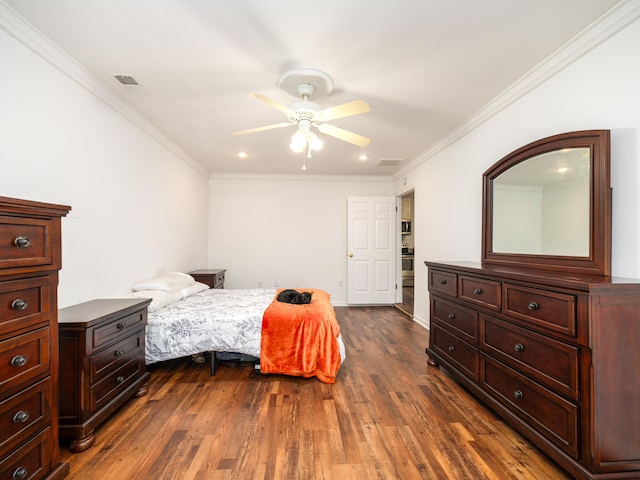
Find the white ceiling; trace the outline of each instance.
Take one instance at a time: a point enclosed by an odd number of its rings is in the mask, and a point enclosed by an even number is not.
[[[400,170],[590,24],[618,0],[327,0],[312,3],[295,0],[4,0],[14,10],[124,100],[192,158],[214,173],[250,173],[301,174],[302,154],[293,154],[288,146],[294,126],[234,137],[231,132],[287,121],[283,113],[248,95],[255,91],[287,106],[296,100],[277,87],[279,76],[292,67],[316,68],[328,73],[335,83],[333,94],[316,101],[322,108],[360,99],[370,104],[371,112],[330,122],[371,139],[364,149],[319,133],[326,145],[308,161],[306,174],[392,175]],[[132,74],[140,86],[122,86],[112,74]],[[395,167],[375,166],[378,159],[404,159]],[[246,160],[237,157],[239,151],[249,152]],[[370,159],[361,162],[357,157],[364,152]]]

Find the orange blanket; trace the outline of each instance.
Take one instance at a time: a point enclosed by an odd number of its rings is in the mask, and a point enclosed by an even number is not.
[[[308,304],[297,305],[280,302],[274,299],[263,315],[260,360],[260,369],[262,373],[275,373],[306,377],[316,376],[323,383],[335,383],[335,378],[341,362],[337,338],[340,332],[328,292],[316,289],[296,289],[301,292],[312,292],[312,301]]]

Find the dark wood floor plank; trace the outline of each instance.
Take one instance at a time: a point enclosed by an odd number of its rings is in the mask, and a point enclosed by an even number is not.
[[[252,367],[233,368],[222,365],[211,378],[207,364],[196,364],[188,358],[152,365],[148,396],[130,400],[96,431],[96,445],[84,452],[74,455],[63,445],[62,456],[71,466],[70,480],[119,480],[123,478],[188,480],[267,479],[279,480],[464,479],[569,479],[558,467],[455,382],[446,371],[427,366],[424,349],[428,342],[428,332],[400,311],[390,307],[336,307],[348,355],[334,385],[323,384],[315,379],[255,374]]]

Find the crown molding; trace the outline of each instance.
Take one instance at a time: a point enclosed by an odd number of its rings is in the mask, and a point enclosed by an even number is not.
[[[333,183],[338,182],[352,182],[361,183],[365,182],[372,183],[380,183],[391,184],[393,180],[391,176],[365,175],[331,175],[309,174],[263,174],[241,173],[211,173],[209,177],[210,181],[221,180],[248,181],[254,180],[263,181],[294,181],[298,182],[302,181],[315,182],[329,182]]]
[[[210,171],[188,154],[180,147],[163,134],[144,117],[115,92],[108,88],[64,51],[37,30],[4,2],[0,0],[0,28],[41,58],[93,95],[101,100],[181,160],[205,176],[209,175]]]
[[[640,0],[622,0],[607,11],[597,19],[519,79],[475,113],[466,119],[456,128],[418,156],[405,167],[393,175],[393,180],[397,181],[420,165],[468,134],[479,126],[586,54],[640,17]]]

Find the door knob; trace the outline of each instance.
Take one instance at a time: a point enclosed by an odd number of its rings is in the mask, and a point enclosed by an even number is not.
[[[353,257],[353,253],[349,253],[348,255],[351,259]]]

